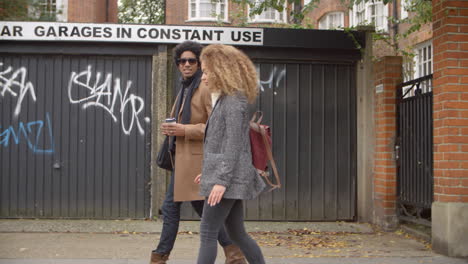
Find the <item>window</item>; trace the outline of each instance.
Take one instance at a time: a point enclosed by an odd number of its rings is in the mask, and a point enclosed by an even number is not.
[[[227,10],[228,6],[227,4],[227,0],[220,0],[216,1],[208,0],[189,0],[189,20],[215,20],[220,19],[226,21],[227,19]]]
[[[344,13],[342,12],[332,12],[325,15],[320,19],[319,24],[319,29],[332,29],[343,28],[344,26]]]
[[[383,11],[384,13],[384,7],[383,3],[379,3],[377,2],[375,3],[370,3],[368,9],[370,14],[370,20],[371,24],[375,25],[376,29],[384,29],[387,21],[387,16],[384,16]]]
[[[366,10],[365,2],[363,0],[362,2],[355,6],[356,12],[356,21],[355,25],[360,25],[365,23],[366,19],[366,14],[365,10]]]
[[[407,9],[409,8],[410,4],[410,0],[401,0],[400,3],[400,18],[403,19],[404,19],[408,17],[408,13]]]
[[[366,2],[362,1],[359,3],[353,6],[353,8],[350,12],[350,16],[351,26],[355,26],[367,24],[371,24],[375,26],[376,30],[381,31],[387,31],[388,27],[387,23],[388,11],[388,5],[383,4],[382,0],[377,0],[373,1]]]
[[[67,21],[67,4],[68,0],[34,0],[29,7],[29,12],[31,16],[35,17],[40,20],[53,21]]]
[[[414,51],[415,56],[412,61],[410,60],[406,61],[403,65],[404,81],[405,82],[420,78],[433,73],[432,54],[432,45],[431,40],[417,45]],[[423,81],[419,85],[419,89],[420,87],[422,93],[424,93],[432,91],[432,79]],[[410,97],[415,95],[414,86],[411,91],[407,91],[413,86],[409,86],[403,87],[403,94],[407,95],[404,97]]]
[[[57,9],[56,0],[42,0],[37,3],[39,11],[42,15],[53,16],[55,16],[57,12]]]
[[[432,52],[432,45],[431,41],[430,41],[419,44],[416,48],[415,51],[415,71],[416,75],[415,78],[417,78],[425,76],[433,73]]]
[[[410,58],[404,57],[403,65],[403,82],[407,82],[412,80],[415,79],[415,66],[414,68],[415,63],[413,59],[414,58]]]
[[[254,15],[254,17],[251,17],[250,20],[251,22],[266,23],[286,23],[286,5],[287,1],[285,1],[285,5],[283,11],[281,12],[278,11],[273,8],[268,8],[263,12],[259,15]],[[256,4],[262,3],[265,0],[256,0],[255,3]]]

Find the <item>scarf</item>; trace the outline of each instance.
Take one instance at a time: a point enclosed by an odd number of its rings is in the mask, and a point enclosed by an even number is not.
[[[199,86],[201,81],[201,77],[202,73],[199,69],[192,77],[186,80],[182,80],[182,88],[179,94],[177,103],[176,108],[175,117],[178,123],[185,124],[190,124],[191,116],[191,102],[192,96],[195,91]],[[181,120],[178,120],[182,104],[183,104],[182,114],[181,116]],[[185,97],[185,103],[183,102]],[[184,96],[184,92],[186,93]]]
[[[193,76],[185,80],[181,80],[182,86],[178,95],[178,101],[176,102],[175,117],[177,123],[186,124],[190,124],[191,116],[191,102],[192,96],[195,91],[199,87],[201,80],[202,73],[199,69]],[[171,145],[170,150],[174,152],[175,150],[175,145],[176,137],[171,137],[170,144]],[[179,115],[181,108],[183,103],[182,115],[181,113],[181,118],[179,121]]]

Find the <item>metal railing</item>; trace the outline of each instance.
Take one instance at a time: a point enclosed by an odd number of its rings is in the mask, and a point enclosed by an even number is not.
[[[398,167],[397,180],[397,200],[398,206],[397,211],[399,219],[426,225],[430,225],[431,221],[431,207],[433,200],[433,129],[432,106],[433,102],[432,93],[432,75],[428,75],[415,80],[403,83],[399,86],[397,110],[398,111],[397,132],[397,143],[395,147]]]

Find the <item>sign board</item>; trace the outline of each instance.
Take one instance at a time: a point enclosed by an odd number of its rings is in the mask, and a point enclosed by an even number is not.
[[[108,42],[161,43],[180,43],[187,40],[197,41],[203,44],[212,44],[249,45],[259,46],[263,45],[264,34],[263,29],[256,28],[214,27],[169,26],[165,25],[144,25],[122,24],[101,24],[79,23],[32,22],[6,22],[2,21],[0,24],[0,40],[31,41],[85,41]]]
[[[380,85],[375,86],[376,93],[380,93],[383,92],[384,88],[383,84],[378,84]]]

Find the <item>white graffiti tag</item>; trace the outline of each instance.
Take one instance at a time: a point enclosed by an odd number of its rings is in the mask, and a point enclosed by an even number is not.
[[[267,80],[260,80],[259,83],[261,92],[265,91],[265,87],[270,89],[274,88],[278,88],[282,79],[284,79],[286,75],[286,69],[282,68],[284,69],[279,70],[277,66],[275,65],[270,73],[270,74]]]
[[[0,70],[0,93],[1,97],[5,97],[5,94],[8,94],[12,96],[17,98],[16,106],[14,112],[14,116],[16,117],[20,114],[21,110],[22,103],[26,95],[29,93],[33,101],[36,101],[36,96],[33,84],[29,81],[26,82],[27,71],[25,67],[22,67],[14,71],[12,67],[10,66],[4,70]],[[0,68],[3,67],[3,63],[0,62]]]
[[[93,74],[91,65],[86,70],[78,73],[72,71],[68,86],[68,93],[69,99],[72,104],[78,104],[83,103],[83,109],[93,106],[103,109],[112,117],[114,122],[118,121],[117,115],[120,113],[120,119],[123,132],[127,135],[131,134],[132,128],[136,126],[140,134],[144,135],[144,130],[141,124],[141,116],[144,112],[144,99],[130,92],[132,85],[132,81],[127,81],[125,89],[122,94],[120,77],[114,79],[111,73],[104,75],[97,71],[94,80],[92,81]],[[126,116],[130,113],[130,121],[126,123]],[[149,122],[148,116],[144,121]],[[77,97],[78,93],[82,96]]]

